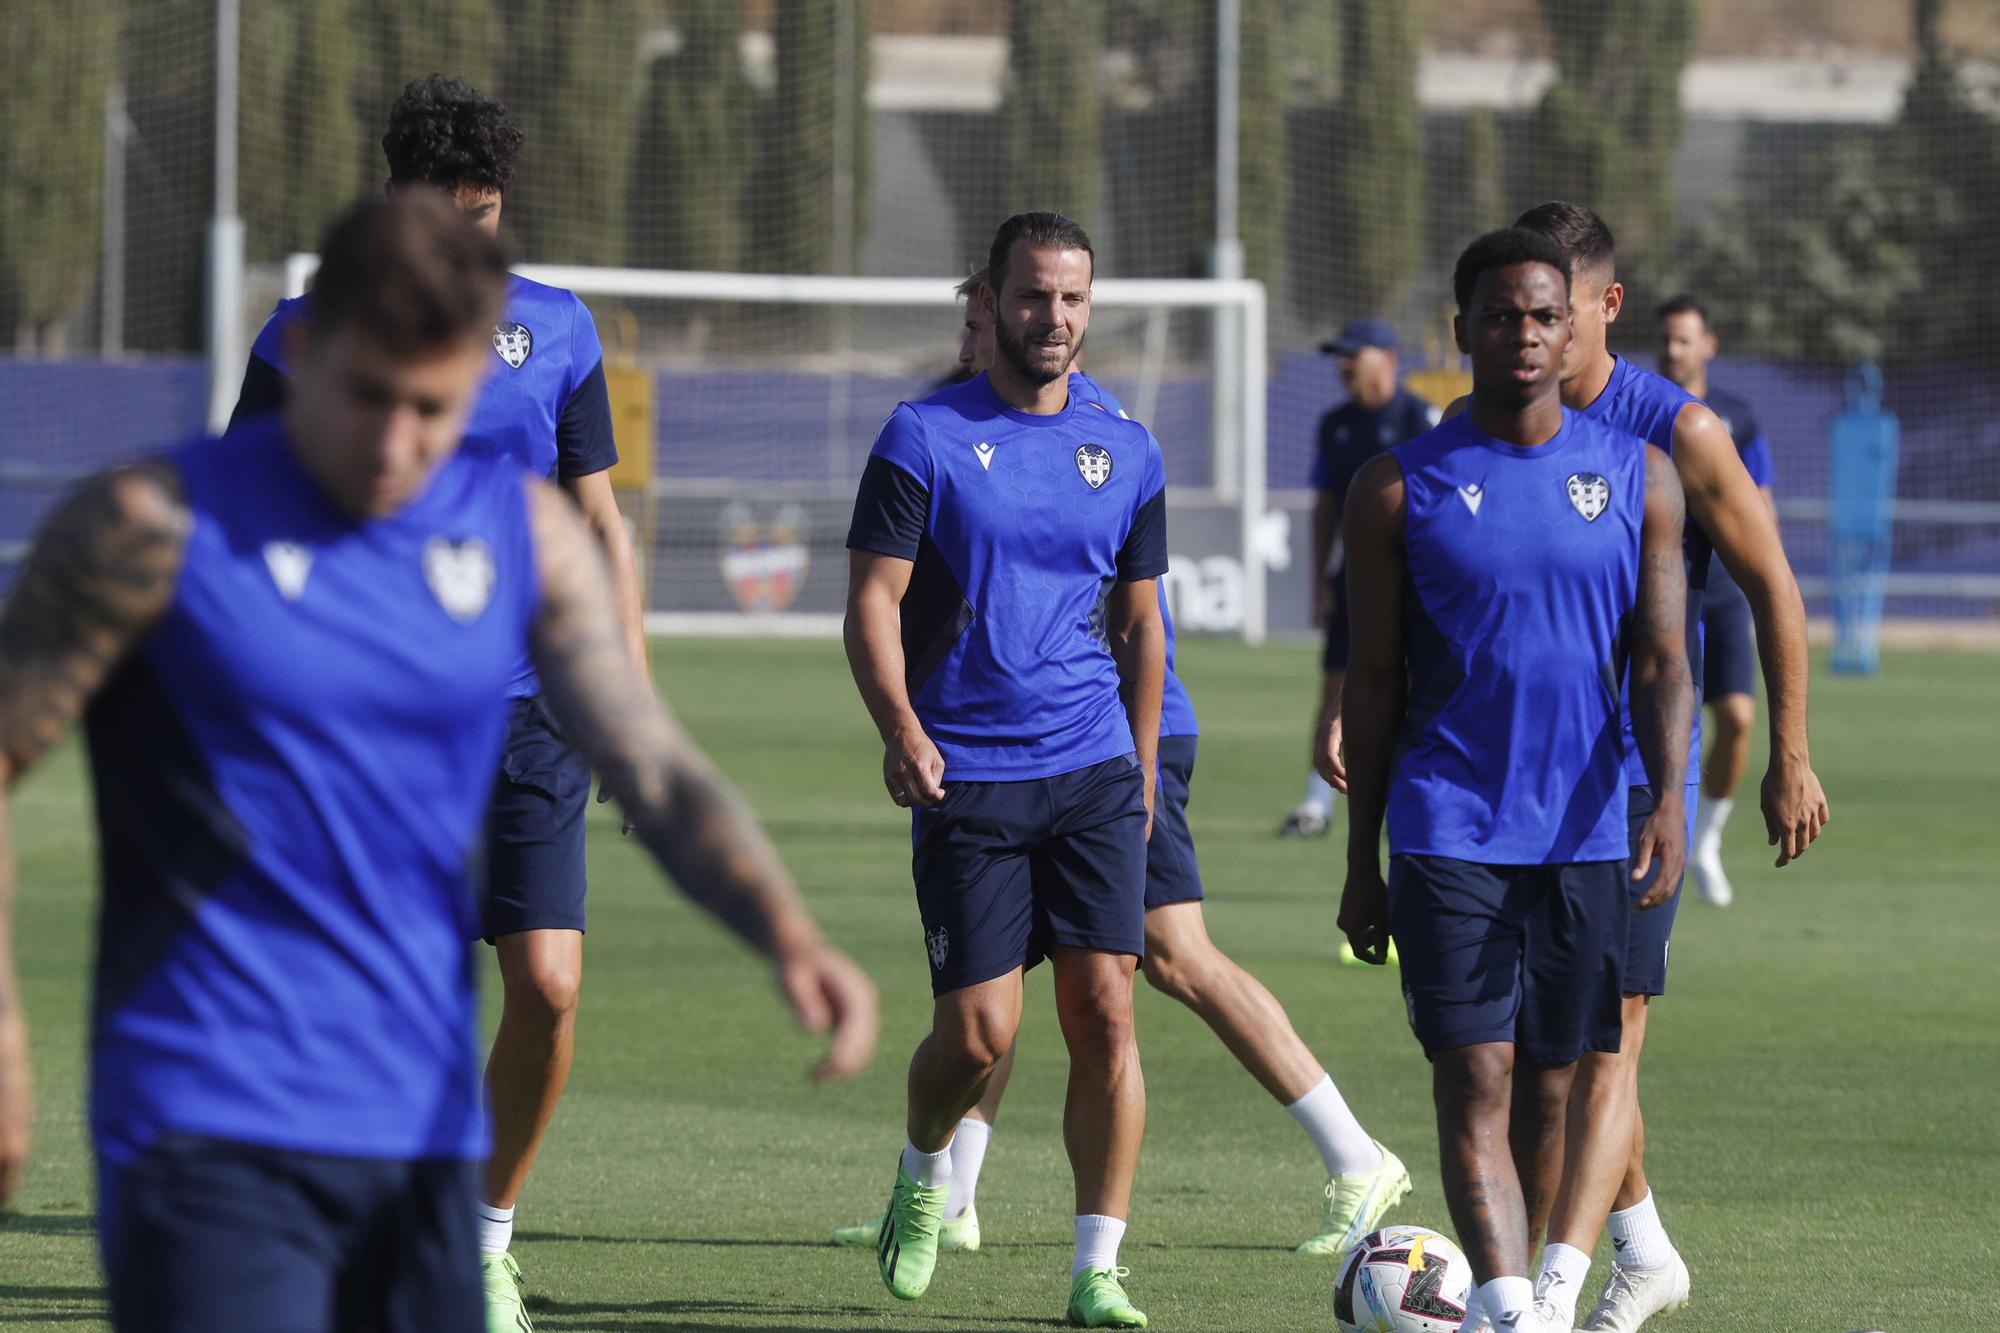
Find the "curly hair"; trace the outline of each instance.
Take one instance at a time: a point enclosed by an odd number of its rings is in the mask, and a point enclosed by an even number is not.
[[[390,110],[388,128],[382,139],[392,184],[424,183],[449,189],[464,185],[505,191],[512,182],[524,135],[506,106],[487,98],[461,80],[434,73],[426,78],[408,83]]]

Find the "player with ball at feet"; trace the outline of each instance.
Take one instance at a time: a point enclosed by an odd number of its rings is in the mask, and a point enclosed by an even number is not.
[[[1569,260],[1543,236],[1512,228],[1482,237],[1461,255],[1454,277],[1457,345],[1472,358],[1470,411],[1365,466],[1346,503],[1353,640],[1344,711],[1351,809],[1347,880],[1339,920],[1359,958],[1382,963],[1392,932],[1399,944],[1407,1013],[1432,1063],[1442,1173],[1450,1214],[1479,1284],[1465,1323],[1484,1318],[1506,1333],[1567,1327],[1534,1305],[1528,1212],[1508,1139],[1512,1096],[1564,1097],[1583,1051],[1617,1049],[1631,883],[1657,863],[1670,884],[1687,854],[1682,792],[1693,698],[1684,640],[1685,579],[1680,550],[1683,496],[1664,453],[1565,409],[1559,395],[1563,353],[1570,337]],[[1628,860],[1618,681],[1629,651],[1635,727],[1658,803]],[[1621,1173],[1622,1150],[1571,1165]],[[1385,814],[1392,861],[1385,885],[1377,847]],[[1662,887],[1638,900],[1643,909],[1666,895]]]

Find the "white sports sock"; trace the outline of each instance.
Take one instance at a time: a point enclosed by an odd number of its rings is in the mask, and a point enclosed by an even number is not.
[[[1640,1203],[1629,1209],[1611,1212],[1607,1221],[1607,1230],[1613,1242],[1615,1262],[1626,1268],[1654,1268],[1670,1264],[1677,1253],[1659,1219],[1653,1194],[1649,1191]]]
[[[1317,1085],[1285,1108],[1311,1137],[1321,1156],[1328,1176],[1349,1175],[1372,1170],[1383,1162],[1382,1150],[1368,1135],[1349,1108],[1328,1074]]]
[[[1728,797],[1711,799],[1704,796],[1699,800],[1693,842],[1694,847],[1699,849],[1708,844],[1719,844],[1723,829],[1733,809],[1734,800]]]
[[[1330,819],[1332,814],[1336,795],[1335,789],[1317,773],[1313,772],[1307,777],[1300,805],[1312,809]]]
[[[478,1246],[480,1253],[502,1254],[508,1252],[514,1227],[515,1207],[499,1208],[481,1201],[477,1205]]]
[[[972,1207],[978,1179],[993,1130],[992,1125],[968,1116],[959,1122],[949,1149],[951,1165],[944,1215],[947,1219],[959,1217]]]
[[[1087,1269],[1116,1269],[1118,1249],[1126,1229],[1125,1220],[1103,1215],[1076,1215],[1074,1220],[1075,1232],[1075,1253],[1071,1273],[1072,1278]]]
[[[1534,1288],[1535,1298],[1553,1301],[1561,1316],[1558,1322],[1562,1328],[1567,1328],[1574,1324],[1578,1299],[1591,1264],[1591,1254],[1575,1247],[1560,1243],[1550,1243],[1543,1251],[1541,1269]]]
[[[952,1151],[950,1143],[935,1153],[928,1153],[907,1142],[901,1157],[902,1168],[912,1179],[925,1188],[935,1188],[947,1185],[953,1173]]]
[[[1524,1276],[1506,1276],[1493,1279],[1477,1288],[1477,1299],[1486,1318],[1498,1329],[1512,1333],[1512,1325],[1507,1322],[1510,1316],[1517,1320],[1525,1316],[1532,1308],[1534,1293],[1533,1284]]]

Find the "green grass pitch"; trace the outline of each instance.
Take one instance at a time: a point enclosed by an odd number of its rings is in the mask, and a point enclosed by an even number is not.
[[[661,685],[765,816],[825,925],[876,976],[884,995],[883,1047],[865,1077],[826,1091],[804,1080],[814,1044],[789,1028],[762,969],[671,893],[601,808],[593,812],[591,926],[575,1074],[520,1210],[516,1246],[541,1330],[1049,1329],[1063,1308],[1071,1206],[1059,1121],[1065,1059],[1042,974],[1033,976],[1017,1071],[981,1183],[984,1252],[945,1256],[929,1295],[905,1306],[883,1292],[870,1252],[831,1249],[828,1229],[874,1214],[886,1194],[900,1137],[903,1065],[927,1020],[927,964],[908,879],[907,821],[881,793],[878,750],[833,642],[659,642]],[[1814,680],[1815,757],[1835,808],[1825,840],[1801,865],[1774,872],[1754,809],[1760,753],[1728,845],[1739,901],[1725,912],[1688,902],[1677,932],[1671,993],[1655,1013],[1644,1082],[1651,1169],[1664,1219],[1695,1272],[1694,1307],[1671,1327],[1700,1330],[1911,1331],[1993,1327],[2000,1184],[2000,697],[1992,658],[1890,655],[1878,681]],[[1437,1177],[1426,1065],[1405,1025],[1393,974],[1334,966],[1335,845],[1275,842],[1270,829],[1297,792],[1315,664],[1305,648],[1186,644],[1181,665],[1206,726],[1192,808],[1216,940],[1270,985],[1368,1126],[1407,1158],[1418,1186],[1392,1219],[1449,1229]],[[1125,1256],[1135,1299],[1161,1330],[1330,1329],[1331,1265],[1289,1253],[1315,1221],[1321,1178],[1305,1138],[1193,1016],[1140,985],[1139,1020],[1150,1113]],[[96,898],[84,783],[72,744],[14,794],[12,819],[20,865],[17,940],[39,1075],[38,1154],[0,1236],[0,1326],[79,1330],[103,1327],[81,1104],[87,958]]]

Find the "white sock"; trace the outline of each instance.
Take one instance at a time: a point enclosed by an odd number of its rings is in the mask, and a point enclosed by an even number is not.
[[[1126,1229],[1125,1220],[1103,1215],[1076,1215],[1074,1220],[1075,1232],[1075,1253],[1071,1273],[1072,1278],[1087,1269],[1116,1269],[1118,1249]]]
[[[1659,1219],[1653,1194],[1649,1191],[1641,1202],[1629,1209],[1611,1212],[1607,1221],[1607,1230],[1613,1242],[1615,1262],[1626,1268],[1654,1268],[1672,1263],[1676,1252]]]
[[[1510,1315],[1518,1318],[1526,1315],[1532,1308],[1534,1293],[1533,1285],[1525,1276],[1498,1277],[1477,1288],[1477,1299],[1486,1318],[1498,1328],[1506,1327],[1505,1321]]]
[[[935,1188],[947,1185],[953,1173],[951,1147],[949,1143],[935,1153],[928,1153],[907,1142],[901,1156],[902,1168],[912,1179],[925,1188]]]
[[[1307,777],[1300,806],[1316,810],[1324,817],[1331,818],[1336,795],[1334,788],[1315,771]]]
[[[498,1208],[482,1201],[477,1204],[478,1249],[482,1253],[506,1253],[509,1248],[513,1231],[515,1211],[514,1207]]]
[[[968,1116],[959,1122],[949,1149],[951,1164],[944,1214],[947,1219],[959,1217],[972,1207],[978,1178],[993,1130],[990,1124]]]
[[[1364,1130],[1347,1105],[1329,1074],[1309,1091],[1285,1108],[1311,1137],[1321,1156],[1328,1176],[1348,1175],[1371,1171],[1382,1163],[1383,1152]]]
[[[1552,1301],[1560,1314],[1559,1325],[1566,1329],[1574,1324],[1577,1302],[1591,1264],[1591,1254],[1576,1247],[1560,1243],[1550,1243],[1543,1251],[1540,1273],[1534,1287],[1535,1298]]]
[[[1693,843],[1694,848],[1698,849],[1719,844],[1723,829],[1733,809],[1734,799],[1726,797],[1710,799],[1704,796],[1699,801]]]

